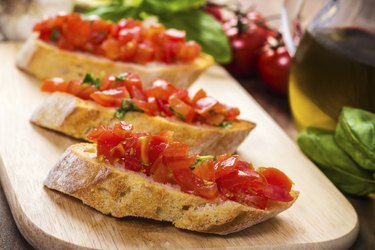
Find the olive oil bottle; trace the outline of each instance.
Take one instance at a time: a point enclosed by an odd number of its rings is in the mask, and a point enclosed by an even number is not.
[[[349,27],[350,28],[320,29],[313,31],[315,32],[306,31],[293,58],[292,69],[290,78],[289,93],[290,103],[293,115],[298,129],[304,128],[308,126],[312,126],[333,129],[335,126],[340,111],[343,106],[348,106],[355,107],[367,110],[371,112],[375,112],[375,35],[363,30],[357,28]]]

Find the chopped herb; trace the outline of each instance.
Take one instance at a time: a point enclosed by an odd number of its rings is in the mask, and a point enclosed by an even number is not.
[[[118,81],[124,81],[128,75],[128,73],[122,73],[120,74],[116,76],[115,75],[115,80]]]
[[[59,29],[54,27],[53,29],[52,27],[52,32],[50,38],[51,41],[56,42],[57,42],[59,38],[61,33]]]
[[[101,85],[101,80],[99,78],[95,78],[92,74],[88,73],[87,73],[84,78],[82,84],[86,84],[95,86],[98,89],[100,89]]]
[[[232,126],[232,122],[227,121],[223,121],[225,122],[222,122],[219,126],[223,128],[231,128]]]
[[[174,114],[181,120],[185,122],[186,120],[184,116],[180,113],[176,111],[171,107],[169,107],[169,110]]]
[[[198,156],[194,163],[194,164],[189,168],[194,169],[201,163],[207,160],[215,160],[215,157],[211,155],[207,155],[205,156]]]
[[[132,102],[128,100],[124,99],[123,99],[121,103],[121,106],[118,110],[117,108],[115,116],[117,119],[121,119],[124,118],[125,114],[128,112],[132,111],[137,112],[143,112],[141,113],[145,112],[137,106]]]
[[[209,114],[213,115],[218,113],[213,109],[212,109],[208,111],[209,113]]]

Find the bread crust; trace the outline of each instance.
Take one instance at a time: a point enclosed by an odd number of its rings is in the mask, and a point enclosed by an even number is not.
[[[133,125],[135,131],[146,132],[154,134],[164,131],[174,131],[173,137],[178,141],[183,142],[189,145],[192,154],[203,154],[217,155],[235,151],[239,145],[256,125],[254,123],[242,120],[233,122],[231,128],[224,128],[205,125],[192,125],[174,119],[148,115],[140,112],[127,112],[124,117],[123,120]],[[86,139],[90,131],[102,125],[110,126],[119,121],[115,116],[116,109],[106,108],[91,101],[86,101],[74,96],[64,93],[55,92],[47,98],[45,102],[35,111],[31,118],[32,122],[40,126],[48,128],[68,135],[80,139]]]
[[[98,76],[103,74],[110,75],[116,75],[125,72],[130,72],[138,74],[143,82],[144,86],[151,86],[152,82],[157,79],[164,79],[173,83],[176,87],[185,88],[194,82],[200,75],[204,71],[215,62],[213,58],[209,55],[203,53],[193,61],[189,63],[164,64],[155,62],[144,65],[132,63],[127,63],[114,61],[87,53],[66,51],[58,48],[58,47],[38,39],[35,33],[25,43],[17,55],[16,60],[16,65],[21,69],[41,80],[54,77],[61,77],[67,80],[79,79],[83,78],[86,73],[92,73]]]
[[[155,182],[143,174],[112,166],[97,160],[95,144],[83,143],[73,145],[67,149],[60,160],[50,172],[44,184],[49,188],[56,190],[82,200],[84,204],[88,205],[105,214],[109,214],[115,217],[122,217],[131,216],[148,218],[160,221],[170,221],[178,228],[207,233],[224,235],[236,232],[244,229],[273,217],[291,206],[299,196],[297,191],[290,192],[294,199],[290,202],[270,202],[268,208],[263,210],[243,205],[238,202],[217,200],[210,201],[197,196],[182,192],[176,187]]]

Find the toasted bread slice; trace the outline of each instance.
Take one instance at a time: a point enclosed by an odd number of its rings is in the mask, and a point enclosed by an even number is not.
[[[144,65],[139,64],[118,62],[86,53],[66,51],[40,40],[34,36],[27,40],[19,52],[16,58],[16,63],[19,68],[29,73],[42,80],[54,77],[61,77],[67,80],[80,79],[88,72],[98,75],[102,74],[111,75],[116,75],[125,72],[130,72],[138,74],[146,87],[151,85],[154,80],[161,78],[174,83],[175,87],[186,88],[196,80],[202,72],[214,63],[214,59],[209,55],[203,53],[193,61],[189,63],[179,63],[173,64],[151,63]]]
[[[193,154],[208,154],[217,155],[235,151],[239,145],[256,125],[254,123],[242,120],[234,121],[231,128],[226,128],[203,125],[194,125],[168,118],[153,116],[138,112],[128,112],[123,119],[134,126],[134,130],[154,134],[164,131],[174,131],[173,137],[177,140],[185,143],[189,145]],[[116,109],[106,108],[91,101],[86,101],[74,96],[65,93],[55,92],[36,110],[32,116],[31,121],[36,124],[68,135],[80,139],[86,139],[90,131],[102,125],[110,126],[119,120],[115,116]]]
[[[50,172],[45,182],[47,187],[80,199],[84,203],[105,214],[109,214],[115,217],[121,217],[132,216],[148,218],[160,221],[171,221],[176,227],[194,231],[224,235],[239,231],[266,220],[289,208],[294,202],[298,195],[298,191],[292,191],[293,200],[289,202],[270,202],[265,210],[257,209],[232,201],[216,200],[212,201],[180,191],[179,187],[158,183],[143,174],[111,166],[97,160],[95,144],[83,143],[73,145],[67,149],[60,160]]]

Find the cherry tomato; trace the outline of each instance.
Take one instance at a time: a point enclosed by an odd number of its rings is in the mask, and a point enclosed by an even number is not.
[[[260,56],[258,64],[259,74],[262,80],[269,89],[274,92],[278,94],[285,95],[287,94],[288,86],[289,72],[290,70],[291,58],[285,46],[273,48],[267,44],[264,48]]]
[[[261,48],[265,44],[267,37],[267,29],[261,26],[254,20],[250,20],[246,18],[238,16],[233,19],[229,20],[224,24],[224,28],[229,39],[232,50],[232,60],[229,64],[225,65],[226,69],[232,74],[237,77],[246,77],[254,74],[256,71],[257,62]]]

